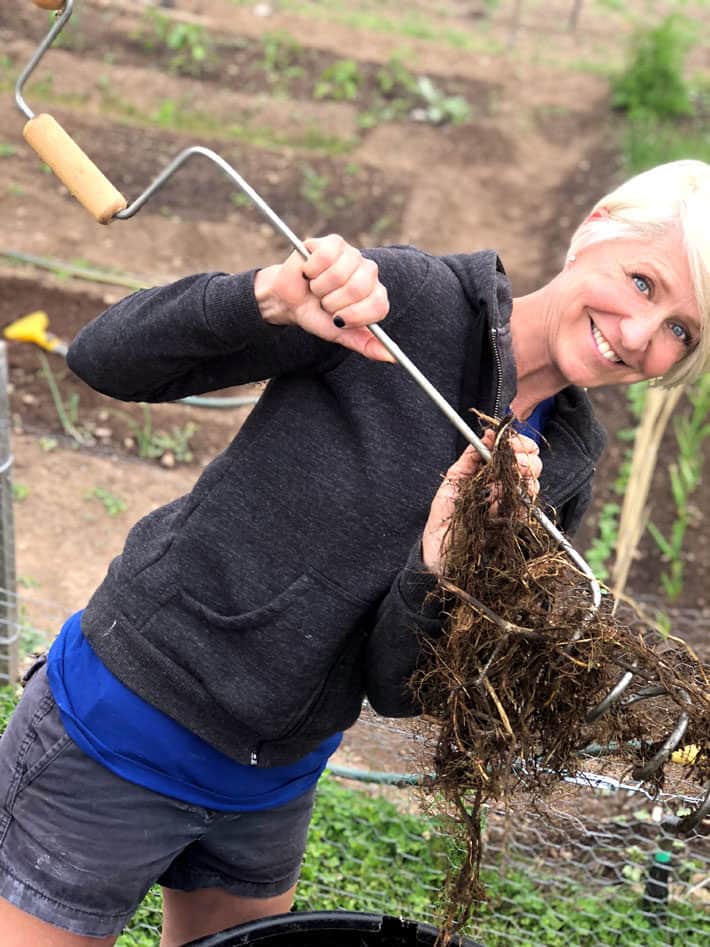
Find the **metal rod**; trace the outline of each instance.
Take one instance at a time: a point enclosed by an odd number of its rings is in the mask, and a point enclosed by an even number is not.
[[[57,17],[49,32],[37,49],[19,76],[15,88],[15,100],[18,107],[28,119],[34,118],[35,114],[26,102],[23,96],[23,87],[51,44],[67,23],[72,13],[74,0],[66,0],[63,13]]]

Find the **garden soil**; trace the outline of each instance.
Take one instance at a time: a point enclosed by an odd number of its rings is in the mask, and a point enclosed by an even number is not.
[[[621,60],[627,21],[616,21],[613,41],[601,5],[585,5],[576,34],[565,28],[571,3],[546,3],[543,25],[537,5],[514,36],[511,30],[512,3],[499,3],[493,16],[480,3],[422,1],[408,4],[411,12],[437,25],[439,39],[423,39],[337,19],[292,13],[292,4],[176,0],[157,9],[160,17],[206,31],[214,38],[209,62],[198,72],[149,42],[148,2],[77,0],[75,17],[59,49],[52,49],[24,90],[33,111],[51,111],[127,197],[133,200],[181,149],[193,144],[205,145],[228,159],[301,237],[338,231],[357,244],[410,243],[437,253],[496,247],[519,295],[531,290],[558,271],[571,231],[586,209],[623,176],[618,146],[622,118],[612,111],[602,68]],[[34,625],[53,634],[64,615],[84,604],[137,518],[189,489],[200,471],[238,430],[250,408],[208,409],[179,404],[154,406],[149,417],[141,406],[120,404],[93,392],[71,374],[60,355],[41,356],[32,344],[8,343],[18,575],[24,610]],[[67,342],[83,324],[128,292],[125,275],[146,286],[204,270],[235,271],[283,259],[289,248],[210,161],[193,157],[135,218],[102,227],[91,219],[21,141],[23,120],[12,99],[12,84],[47,29],[46,14],[28,3],[0,10],[0,211],[0,327],[34,310],[46,311],[51,332]],[[704,479],[695,495],[686,542],[684,586],[673,612],[675,628],[703,655],[710,656],[709,539],[710,481]],[[462,124],[438,124],[366,108],[380,96],[377,74],[394,57],[433,81],[444,98],[464,97],[471,108]],[[634,424],[623,392],[605,388],[592,394],[611,441],[597,474],[595,504],[575,544],[583,552],[593,539],[602,505],[618,499],[613,486],[626,446],[616,435]],[[628,592],[661,607],[660,577],[666,565],[646,536],[631,572]],[[312,94],[323,69],[348,59],[359,64],[362,99],[333,101]],[[653,483],[649,513],[665,533],[676,518],[666,470],[676,451],[668,434]],[[363,739],[348,758],[378,768],[402,768],[398,752]],[[100,280],[73,277],[66,266],[52,269],[22,260],[29,256],[110,272]],[[63,429],[47,376],[47,363],[73,433]],[[468,50],[444,41],[447,29],[472,37]],[[264,65],[269,36],[281,57]],[[258,386],[225,393],[256,397]],[[382,3],[382,11],[396,18],[397,4]]]

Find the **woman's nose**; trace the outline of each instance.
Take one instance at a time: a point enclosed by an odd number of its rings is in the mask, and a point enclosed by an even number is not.
[[[632,314],[622,320],[620,329],[621,339],[626,350],[630,352],[645,352],[658,328],[657,320],[646,314]]]

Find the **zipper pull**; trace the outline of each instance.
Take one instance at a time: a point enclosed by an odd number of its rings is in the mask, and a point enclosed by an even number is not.
[[[250,756],[250,766],[257,766],[258,764],[258,757],[257,752],[256,750],[252,750]]]

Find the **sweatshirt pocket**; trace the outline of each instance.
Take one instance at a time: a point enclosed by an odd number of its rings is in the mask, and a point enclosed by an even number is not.
[[[348,642],[364,637],[363,618],[369,610],[367,603],[360,601],[318,574],[307,571],[265,604],[238,614],[226,614],[182,590],[150,620],[143,632],[156,647],[190,673],[196,683],[222,710],[265,740],[277,740],[294,731],[325,687],[331,670]]]

